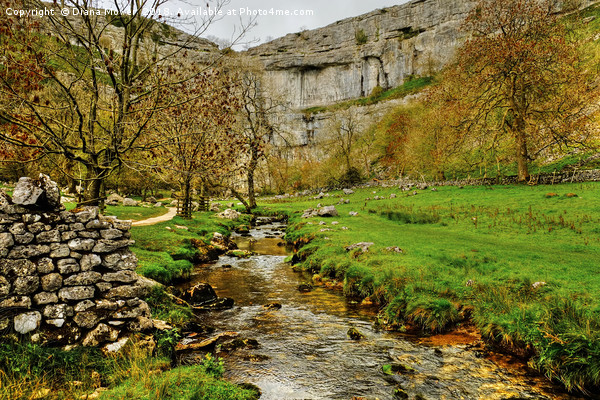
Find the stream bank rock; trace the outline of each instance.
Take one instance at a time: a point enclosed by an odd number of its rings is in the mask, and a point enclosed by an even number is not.
[[[237,220],[242,214],[230,208],[216,215],[219,218],[224,219]]]
[[[200,305],[213,302],[217,300],[218,298],[212,286],[207,283],[200,283],[185,291],[183,295],[182,294],[182,299],[192,304],[196,305]]]
[[[194,310],[203,311],[228,309],[234,307],[234,300],[226,297],[220,298],[217,296],[212,286],[207,283],[199,283],[194,286],[183,293],[182,299],[191,304]]]

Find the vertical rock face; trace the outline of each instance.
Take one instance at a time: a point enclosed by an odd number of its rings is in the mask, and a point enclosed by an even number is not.
[[[249,50],[249,54],[258,57],[265,66],[270,90],[288,100],[292,108],[307,108],[370,95],[375,87],[386,89],[401,85],[407,77],[414,75],[427,76],[437,71],[451,59],[457,46],[465,35],[458,28],[476,2],[469,0],[416,0],[409,3],[375,11],[353,18],[346,19],[318,29],[288,35]]]
[[[138,260],[128,247],[134,243],[130,238],[130,222],[99,216],[97,207],[86,207],[70,211],[60,211],[60,196],[57,185],[43,174],[39,179],[21,178],[15,189],[13,199],[5,195],[0,196],[0,310],[0,327],[11,327],[15,333],[28,334],[38,330],[46,340],[61,343],[73,343],[81,341],[85,344],[95,345],[107,341],[115,341],[122,332],[152,328],[149,305],[138,298],[145,293],[145,286],[138,284],[138,276],[135,272]]]
[[[264,65],[266,73],[265,88],[271,96],[286,103],[287,107],[295,112],[286,112],[278,117],[281,130],[291,133],[292,143],[299,147],[309,145],[312,139],[318,140],[322,135],[321,130],[331,115],[326,113],[307,115],[301,111],[311,107],[328,105],[371,95],[375,88],[388,89],[400,86],[409,78],[415,76],[431,76],[452,60],[458,47],[468,34],[460,29],[464,20],[478,1],[472,0],[413,0],[408,3],[374,11],[357,17],[345,19],[321,28],[287,35],[248,50],[248,54],[257,58]],[[358,107],[351,111],[360,117],[379,116],[386,111],[387,105],[378,103],[369,109]],[[598,2],[597,0],[581,0],[581,6],[585,7]],[[566,2],[558,0],[554,3],[559,9]]]

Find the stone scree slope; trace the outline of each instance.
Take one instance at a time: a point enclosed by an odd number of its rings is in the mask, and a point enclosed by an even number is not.
[[[97,207],[83,207],[67,212],[60,204],[60,193],[56,184],[43,174],[39,179],[21,178],[15,188],[12,198],[0,191],[0,332],[38,335],[40,341],[64,344],[79,343],[92,346],[118,340],[120,335],[129,331],[141,331],[153,328],[149,306],[141,299],[147,286],[138,281],[140,277],[135,272],[137,258],[128,247],[135,242],[130,237],[131,222],[99,215]]]

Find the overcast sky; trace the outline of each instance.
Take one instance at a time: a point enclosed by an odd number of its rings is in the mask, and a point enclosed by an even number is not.
[[[408,2],[408,0],[305,0],[301,1],[293,0],[230,0],[221,10],[223,15],[219,21],[213,21],[203,36],[210,35],[229,40],[239,34],[240,18],[244,21],[248,21],[248,12],[256,14],[266,14],[256,16],[256,25],[245,37],[245,41],[256,39],[261,42],[270,37],[275,38],[283,36],[288,33],[298,32],[304,29],[312,29],[324,26],[344,18],[356,16],[378,9]],[[180,3],[171,9],[171,15],[174,8],[183,8],[195,13],[208,11],[206,1],[196,0],[188,0],[186,4]],[[271,9],[275,13],[287,12],[295,15],[285,16],[271,15]],[[215,0],[209,0],[208,4],[214,6]],[[244,44],[238,44],[238,50]]]

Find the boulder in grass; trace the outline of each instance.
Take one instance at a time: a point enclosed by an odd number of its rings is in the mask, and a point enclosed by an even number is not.
[[[106,202],[105,200],[106,205],[117,206],[124,201],[123,197],[115,193],[112,193],[107,197]]]
[[[123,201],[123,206],[137,206],[138,204],[139,203],[135,200],[130,198],[124,198]]]
[[[232,209],[226,209],[226,210],[216,215],[218,218],[225,219],[235,220],[239,218],[242,214]]]
[[[315,216],[318,214],[318,210],[310,208],[311,209],[304,210],[302,215],[301,218],[310,218]]]
[[[532,283],[532,288],[534,289],[538,289],[543,287],[546,286],[546,282],[540,281]]]
[[[355,249],[360,249],[363,253],[368,252],[369,248],[375,243],[371,242],[359,242],[346,247],[345,248],[346,251],[351,251]]]
[[[319,216],[324,217],[335,217],[339,215],[339,214],[335,206],[327,206],[319,209],[318,214]]]

